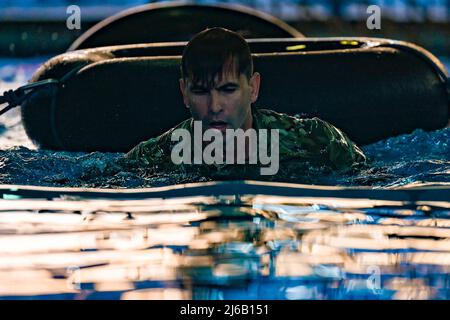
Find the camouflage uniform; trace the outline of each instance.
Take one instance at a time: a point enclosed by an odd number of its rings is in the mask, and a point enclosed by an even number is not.
[[[319,168],[332,171],[349,169],[365,163],[366,158],[361,149],[357,146],[340,130],[328,123],[318,118],[302,119],[279,113],[271,110],[252,108],[253,118],[253,127],[258,133],[258,129],[279,129],[279,171],[277,175],[288,176],[292,173],[304,172]],[[171,160],[171,150],[179,141],[171,141],[172,132],[177,129],[185,129],[193,133],[193,119],[189,118],[160,136],[138,144],[126,155],[126,159],[138,161],[141,165],[152,167],[159,172],[169,172],[186,173],[196,171],[202,175],[217,178],[243,179],[260,178],[260,165],[242,164],[223,164],[203,165],[187,164],[175,165]]]

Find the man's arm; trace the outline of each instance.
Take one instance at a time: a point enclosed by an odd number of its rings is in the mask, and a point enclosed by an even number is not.
[[[137,161],[145,165],[149,166],[153,166],[160,165],[164,162],[166,157],[164,152],[160,146],[158,142],[159,142],[157,138],[152,138],[152,139],[140,143],[127,153],[125,156],[126,159],[131,160]]]
[[[359,147],[348,138],[347,135],[340,130],[329,123],[318,118],[314,118],[306,121],[305,129],[318,144],[315,148],[320,148],[320,150],[315,150],[320,152],[330,167],[339,170],[366,163],[367,158]]]
[[[183,129],[190,131],[192,119],[190,118],[179,124],[175,127],[158,136],[147,141],[141,142],[125,155],[125,159],[138,161],[147,166],[157,166],[169,170],[178,168],[171,160],[171,153],[173,145],[177,143],[171,140],[174,130]]]

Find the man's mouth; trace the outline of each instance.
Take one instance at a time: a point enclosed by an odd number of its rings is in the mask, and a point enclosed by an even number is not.
[[[227,128],[227,122],[221,121],[213,121],[209,122],[209,127],[213,129],[224,130]]]

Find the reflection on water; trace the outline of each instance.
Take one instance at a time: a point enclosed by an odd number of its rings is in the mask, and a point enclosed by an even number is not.
[[[117,201],[95,200],[0,200],[0,298],[105,299],[448,299],[450,284],[450,202],[409,204],[396,201],[298,198],[247,196],[237,200],[233,198],[187,198],[168,200],[127,200]]]

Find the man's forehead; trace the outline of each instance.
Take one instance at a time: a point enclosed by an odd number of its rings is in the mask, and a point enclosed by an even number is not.
[[[240,75],[234,72],[229,72],[225,73],[219,74],[215,76],[212,84],[201,80],[194,82],[192,78],[187,78],[187,82],[190,87],[219,87],[223,85],[231,83],[235,84],[239,84],[243,75],[245,78],[245,75],[241,74]]]

